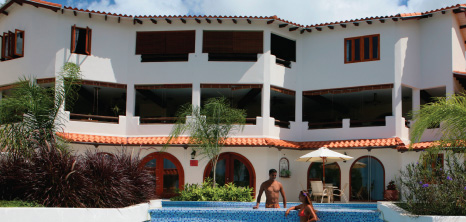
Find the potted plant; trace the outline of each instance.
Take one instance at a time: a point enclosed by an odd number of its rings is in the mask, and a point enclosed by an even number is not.
[[[280,177],[290,177],[291,175],[291,171],[290,170],[282,169],[280,172]]]
[[[387,188],[384,192],[384,199],[388,201],[397,201],[399,198],[399,194],[396,186],[395,181],[391,180],[387,186]]]

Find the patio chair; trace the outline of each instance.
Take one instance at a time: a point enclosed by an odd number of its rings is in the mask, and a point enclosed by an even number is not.
[[[317,202],[317,197],[321,196],[321,204],[323,201],[324,197],[328,197],[330,201],[330,196],[327,190],[328,189],[324,189],[322,181],[311,181],[312,194]]]
[[[335,196],[339,196],[339,197],[344,199],[347,204],[349,202],[344,192],[345,188],[346,189],[348,185],[348,183],[345,183],[345,184],[342,189],[335,189],[335,191],[339,191],[339,194],[332,194]]]

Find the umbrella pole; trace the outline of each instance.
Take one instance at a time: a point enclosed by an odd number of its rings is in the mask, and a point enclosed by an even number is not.
[[[325,163],[326,157],[322,157],[323,159],[323,166],[322,164],[323,170],[323,184],[325,184]]]

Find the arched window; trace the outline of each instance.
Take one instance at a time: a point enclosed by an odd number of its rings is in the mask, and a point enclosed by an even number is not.
[[[174,156],[168,153],[162,152],[155,152],[150,154],[143,158],[140,166],[145,168],[153,172],[156,176],[156,194],[163,198],[169,198],[175,196],[175,189],[184,189],[184,171],[182,166],[178,159]]]
[[[385,172],[384,167],[380,160],[372,156],[363,156],[354,161],[350,169],[350,200],[365,201],[374,201],[383,200],[383,194],[385,183]]]
[[[255,195],[255,182],[256,178],[254,169],[252,165],[249,160],[240,154],[231,152],[230,152],[220,154],[217,164],[216,171],[216,182],[221,186],[227,183],[233,182],[235,185],[244,187],[247,186],[252,187]],[[213,171],[211,162],[209,162],[206,167],[204,173],[204,179],[208,177],[213,178]]]

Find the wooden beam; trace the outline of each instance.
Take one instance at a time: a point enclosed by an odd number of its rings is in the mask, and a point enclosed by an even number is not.
[[[283,28],[289,25],[287,24],[281,24],[280,23],[279,28]]]
[[[348,26],[345,24],[341,24],[339,25],[343,28],[346,28]]]
[[[218,18],[217,17],[217,22],[220,24],[222,24],[222,20]]]
[[[8,12],[4,11],[1,12],[1,13],[6,15],[7,16],[8,16]]]
[[[249,19],[247,19],[247,22],[250,24],[253,22]]]
[[[461,24],[460,29],[462,29],[466,28],[466,25],[462,25]]]
[[[209,18],[205,18],[205,19],[207,22],[207,23],[211,24],[211,20]]]
[[[300,30],[300,34],[303,34],[305,31],[305,29],[301,29],[303,30]]]
[[[320,27],[316,27],[317,32],[318,31],[322,31],[322,28]]]
[[[168,24],[171,24],[172,22],[170,19],[166,18],[165,19]]]
[[[153,18],[149,19],[151,20],[153,24],[157,24],[157,20]]]
[[[197,18],[195,18],[195,20],[199,25],[201,22],[201,20]]]
[[[366,23],[370,25],[372,24],[372,21],[371,20],[367,20]]]
[[[444,10],[443,9],[442,14],[446,14],[446,11]]]
[[[186,20],[184,18],[180,18],[180,19],[182,23],[186,24]]]
[[[359,26],[359,23],[357,22],[353,22],[354,26]]]
[[[139,24],[143,24],[143,23],[140,19],[134,18],[133,23],[134,24],[138,23]]]
[[[77,16],[77,12],[75,11],[73,11],[74,16]]]
[[[454,9],[453,12],[456,14],[463,12],[465,12],[466,10],[465,8],[456,8],[458,9]]]
[[[23,5],[23,1],[25,0],[12,0],[21,6]]]
[[[92,18],[92,13],[89,13],[89,18]]]
[[[380,19],[378,20],[382,23],[385,23],[385,19]]]
[[[236,19],[232,19],[233,23],[236,24],[237,24],[237,20]]]
[[[397,20],[398,22],[398,18],[392,18],[392,20],[396,22]]]
[[[272,20],[268,20],[267,23],[268,24],[272,24],[275,20],[273,18]]]
[[[312,29],[308,28],[306,28],[306,31],[310,33],[311,31],[312,33]]]
[[[296,30],[300,27],[291,27],[293,28],[289,28],[290,33],[292,31],[294,31]]]
[[[334,29],[334,26],[330,26],[329,24],[328,28],[332,30]]]

